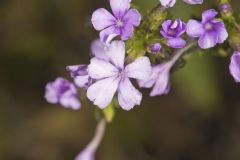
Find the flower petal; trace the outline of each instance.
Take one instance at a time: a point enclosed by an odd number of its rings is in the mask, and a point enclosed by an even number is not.
[[[205,49],[211,48],[215,46],[217,43],[218,39],[218,35],[214,32],[208,32],[206,33],[202,36],[200,38],[198,42],[198,43],[200,47],[200,48]]]
[[[87,91],[87,96],[90,100],[94,102],[94,104],[98,106],[103,109],[104,108],[108,106],[111,102],[114,95],[118,87],[120,79],[116,77],[111,77],[109,78],[105,78],[107,79],[100,80],[90,86]]]
[[[173,48],[182,48],[186,45],[186,41],[184,39],[180,38],[172,38],[167,40],[169,41],[167,42],[168,46],[172,47]]]
[[[100,8],[100,9],[95,10],[92,16],[92,19],[91,20],[93,25],[95,29],[99,31],[104,29],[115,24],[115,17],[105,9],[104,8]]]
[[[202,24],[199,22],[195,20],[189,20],[187,24],[187,31],[186,29],[187,34],[191,37],[200,37],[203,33],[204,35],[204,30]]]
[[[177,0],[160,0],[160,2],[162,5],[163,6],[167,8],[172,7],[175,5],[176,1]]]
[[[220,21],[214,24],[214,29],[216,30],[218,37],[218,43],[223,43],[228,37],[228,33],[223,22]]]
[[[230,72],[233,77],[235,81],[236,82],[240,82],[240,52],[236,52],[238,51],[234,52],[231,58],[231,62],[229,66],[229,68]]]
[[[118,73],[118,69],[116,68],[110,63],[106,61],[96,58],[92,58],[91,61],[90,65],[88,67],[88,72],[90,77],[94,79],[100,79],[113,76],[117,74]]]
[[[91,52],[93,56],[98,58],[104,60],[108,61],[109,59],[105,52],[105,44],[99,40],[94,40],[91,44]]]
[[[60,99],[60,104],[67,108],[71,108],[76,110],[80,108],[81,107],[81,103],[80,102],[77,98],[76,96],[77,92],[77,91],[74,85],[71,84],[70,87],[70,89],[63,94]]]
[[[147,79],[143,80],[139,80],[138,83],[140,87],[145,88],[149,88],[153,87],[153,86],[156,82],[160,73],[159,74],[160,70],[160,67],[161,69],[162,64],[160,64],[161,66],[157,65],[157,66],[152,67],[152,71],[151,76],[150,75]]]
[[[89,75],[84,75],[86,76],[78,76],[74,78],[74,82],[78,87],[82,88],[86,88],[90,85],[88,84],[91,84],[92,80]]]
[[[168,32],[170,25],[171,27],[172,21],[173,20],[165,20],[162,24],[162,28],[164,32]]]
[[[151,74],[152,69],[151,64],[149,58],[144,56],[145,57],[141,57],[137,59],[133,62],[127,65],[125,69],[125,72],[128,77],[134,78],[139,80],[143,80],[148,78]]]
[[[75,110],[80,109],[81,105],[80,101],[75,97],[70,95],[66,95],[62,96],[60,100],[60,104],[67,108],[70,108]],[[67,93],[68,92],[64,93],[67,94]]]
[[[106,44],[107,44],[114,38],[119,35],[120,35],[120,30],[116,27],[115,26],[111,26],[105,29],[100,32],[100,38],[101,42],[102,42]]]
[[[58,92],[57,94],[55,87],[51,84],[53,83],[48,83],[46,86],[45,99],[46,99],[48,103],[57,104],[59,100]]]
[[[71,66],[67,66],[66,69],[69,73],[70,71],[71,77],[75,78],[74,77],[86,75],[88,74],[87,69],[88,66],[86,65],[69,65]]]
[[[129,23],[125,24],[120,30],[121,30],[121,39],[124,41],[130,38],[131,37],[132,37],[134,29],[133,25]]]
[[[106,53],[110,59],[111,62],[118,68],[122,69],[124,65],[125,53],[125,43],[122,41],[112,41],[112,42],[106,49]]]
[[[125,78],[121,80],[119,87],[118,100],[120,105],[123,109],[128,111],[128,110],[132,109],[135,105],[140,105],[142,99],[142,95],[132,84],[129,79],[130,78]]]
[[[189,4],[202,4],[203,2],[203,0],[182,0],[185,2]]]
[[[129,23],[135,26],[139,26],[140,25],[141,17],[140,12],[139,14],[138,10],[134,9],[130,9],[125,15],[123,19],[123,20],[125,23]]]
[[[120,18],[127,12],[128,9],[129,11],[131,0],[110,0],[110,4],[113,12],[115,16],[115,17]]]
[[[170,76],[169,69],[167,68],[163,69],[165,68],[163,68],[162,72],[159,73],[158,78],[150,94],[150,96],[164,95],[169,93],[170,89],[169,76]]]
[[[217,11],[213,9],[211,9],[204,11],[202,14],[202,23],[205,23],[209,21],[210,20],[214,19],[218,13]]]

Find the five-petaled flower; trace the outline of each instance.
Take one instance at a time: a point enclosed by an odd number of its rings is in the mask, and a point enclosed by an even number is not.
[[[240,82],[240,53],[239,51],[235,51],[232,56],[231,58],[231,62],[229,66],[229,69],[231,74],[236,82]]]
[[[139,105],[142,98],[142,94],[134,87],[129,78],[134,78],[138,80],[143,80],[149,77],[151,73],[151,66],[149,58],[145,57],[140,57],[131,63],[125,66],[124,64],[125,58],[125,45],[123,41],[113,41],[108,47],[105,51],[110,60],[105,60],[97,58],[92,58],[89,66],[88,67],[89,76],[97,81],[89,87],[87,91],[87,97],[97,105],[101,108],[107,107],[111,102],[116,92],[118,91],[118,100],[120,105],[124,110],[128,110],[132,109],[135,105]]]
[[[106,43],[110,42],[113,38],[119,35],[120,35],[122,40],[126,40],[133,35],[134,26],[139,26],[141,20],[141,16],[137,10],[135,9],[130,9],[130,6],[131,0],[110,0],[111,10],[112,8],[113,14],[113,15],[103,8],[98,9],[93,13],[92,18],[92,23],[94,27],[97,31],[101,31],[100,34],[100,38],[102,42]]]
[[[63,78],[59,77],[53,82],[49,82],[46,86],[45,99],[50,103],[55,104],[59,103],[66,108],[79,109],[81,105],[80,101],[78,99],[77,94],[77,90],[75,86],[67,80]]]
[[[177,19],[173,22],[172,20],[167,20],[163,22],[161,31],[160,32],[162,35],[163,36],[168,39],[167,45],[173,48],[181,48],[185,46],[186,45],[186,41],[183,39],[181,37],[182,34],[185,33],[186,29],[186,24],[179,19]]]
[[[214,47],[217,43],[222,43],[227,39],[228,35],[224,24],[222,21],[215,19],[217,13],[214,9],[210,9],[208,10],[203,12],[202,16],[202,20],[201,22],[194,20],[189,20],[187,24],[187,34],[191,37],[199,37],[198,43],[199,45],[202,49],[206,49]]]

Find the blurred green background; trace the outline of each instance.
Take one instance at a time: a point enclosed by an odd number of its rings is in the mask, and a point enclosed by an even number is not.
[[[72,64],[89,63],[89,44],[98,36],[90,22],[91,13],[97,8],[104,7],[109,8],[107,0],[0,0],[0,71],[1,75],[0,82],[0,160],[72,160],[92,137],[97,123],[94,117],[94,107],[88,100],[83,101],[83,107],[78,111],[72,111],[56,105],[47,104],[43,98],[45,84],[59,76],[65,76],[71,79],[65,69],[66,65]],[[209,55],[196,53],[188,58],[188,62],[185,67],[174,74],[171,93],[167,96],[148,98],[148,91],[144,91],[143,105],[135,107],[130,113],[118,109],[114,122],[108,126],[105,136],[96,156],[98,160],[225,160],[240,160],[240,87],[233,80],[228,71],[229,60]],[[206,1],[203,6],[190,6],[179,1],[173,11],[175,15],[186,21],[191,16],[198,17],[205,8],[215,7],[215,1]],[[133,0],[143,13],[157,4],[159,0]],[[239,13],[239,0],[233,1],[235,11]]]

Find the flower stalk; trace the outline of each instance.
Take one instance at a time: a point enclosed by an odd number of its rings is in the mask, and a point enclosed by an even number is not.
[[[154,8],[146,15],[144,17],[142,21],[140,26],[135,30],[133,37],[126,41],[127,51],[127,52],[131,57],[135,58],[143,55],[148,51],[148,47],[153,41],[157,41],[160,42],[161,40],[159,37],[159,30],[160,26],[162,23],[166,18],[168,14],[168,12],[165,7],[164,7],[159,4]]]
[[[240,27],[239,23],[235,17],[235,15],[232,9],[231,2],[230,4],[229,0],[218,0],[220,11],[222,18],[226,23],[228,23],[229,39],[228,39],[230,46],[234,49],[232,50],[236,50],[240,51]]]
[[[94,160],[94,157],[95,153],[99,146],[103,138],[105,132],[106,126],[106,122],[105,118],[102,118],[99,122],[96,129],[95,134],[93,138],[84,150],[80,152],[80,154],[74,159],[77,160]]]

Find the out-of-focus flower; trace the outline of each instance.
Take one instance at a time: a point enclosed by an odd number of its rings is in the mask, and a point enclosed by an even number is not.
[[[94,40],[91,44],[91,53],[92,57],[96,57],[100,59],[107,60],[109,60],[109,58],[106,54],[105,50],[107,46],[106,44],[102,42],[98,39]]]
[[[168,39],[167,45],[173,48],[181,48],[185,46],[186,45],[186,41],[185,40],[181,38],[181,36],[186,30],[186,24],[179,19],[177,19],[173,22],[172,20],[167,20],[163,22],[161,31],[160,32],[162,35],[163,36]]]
[[[75,159],[76,160],[94,160],[95,153],[104,135],[105,130],[106,126],[106,122],[103,118],[101,121],[100,120],[96,129],[95,134],[93,138],[87,146],[79,153]]]
[[[120,105],[124,110],[128,110],[132,109],[135,105],[139,105],[142,99],[142,95],[131,83],[129,78],[134,78],[139,80],[143,80],[149,77],[151,73],[151,66],[149,58],[145,57],[141,57],[124,67],[125,53],[125,45],[123,41],[114,41],[106,48],[106,53],[110,60],[104,60],[97,58],[92,58],[88,70],[89,74],[91,78],[97,81],[89,87],[87,91],[87,97],[97,105],[101,108],[105,108],[111,103],[112,99],[116,92],[118,92],[118,100]]]
[[[103,8],[98,9],[93,13],[92,18],[92,23],[94,27],[97,31],[100,31],[100,38],[102,42],[106,43],[110,42],[113,38],[119,35],[120,35],[122,40],[126,40],[133,35],[134,26],[139,26],[141,20],[141,16],[139,12],[135,9],[130,9],[130,6],[131,0],[110,0],[111,10],[112,8],[113,14],[113,15]]]
[[[92,160],[96,159],[94,158],[95,152],[96,151],[90,148],[86,148],[74,159],[77,160]]]
[[[231,59],[231,61],[229,67],[230,72],[236,82],[240,82],[240,53],[239,51],[235,51],[232,56]]]
[[[172,68],[176,62],[184,53],[184,51],[190,47],[192,46],[190,44],[183,49],[180,50],[176,52],[170,60],[166,61],[152,67],[152,74],[147,79],[138,81],[139,86],[145,88],[153,88],[150,94],[150,96],[164,95],[169,93],[170,89],[170,72]]]
[[[231,12],[231,8],[229,4],[227,3],[223,3],[220,5],[220,9],[222,13],[226,14],[230,12]]]
[[[175,5],[176,1],[177,0],[160,0],[160,2],[162,5],[163,6],[167,8],[172,7]],[[185,2],[189,4],[202,4],[203,2],[203,0],[182,0]]]
[[[176,1],[177,0],[160,0],[160,2],[162,5],[163,6],[167,8],[172,7],[175,5]]]
[[[70,65],[72,66],[67,66],[66,68],[69,73],[70,71],[71,76],[74,80],[74,82],[77,86],[81,88],[86,88],[84,89],[88,88],[88,87],[92,82],[92,80],[88,74],[87,67],[89,66],[85,65]]]
[[[155,43],[150,46],[150,50],[152,53],[156,53],[160,52],[161,48],[162,47],[160,43]]]
[[[182,0],[185,2],[189,4],[202,4],[203,2],[203,0]]]
[[[67,108],[78,109],[80,108],[81,104],[77,97],[77,90],[75,86],[67,80],[63,78],[59,77],[53,82],[49,82],[46,86],[45,99],[50,103],[55,104],[59,103],[63,106]]]
[[[145,88],[152,88],[153,86],[152,92],[151,90],[150,96],[154,96],[168,94],[170,90],[170,84],[169,80],[170,76],[170,71],[172,66],[171,63],[163,63],[158,65],[157,65],[153,67],[151,76],[147,79],[143,81],[139,81],[139,86]]]
[[[187,24],[187,34],[191,37],[199,37],[199,39],[198,43],[200,47],[200,48],[207,49],[213,47],[218,43],[222,43],[227,39],[228,35],[224,24],[222,21],[215,19],[217,13],[214,9],[210,9],[208,10],[203,12],[202,16],[202,20],[201,22],[194,20],[189,20]]]

